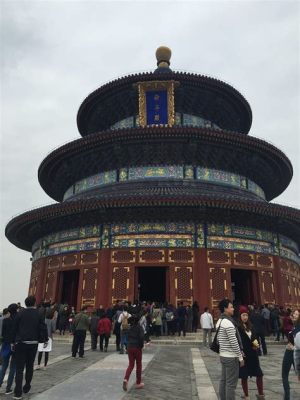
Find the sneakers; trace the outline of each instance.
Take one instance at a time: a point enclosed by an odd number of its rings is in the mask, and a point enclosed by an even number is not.
[[[135,385],[136,390],[137,389],[141,389],[144,388],[144,383],[142,382],[140,383]]]
[[[35,369],[38,370],[40,370],[41,369],[40,365],[37,365]]]
[[[9,395],[13,393],[13,390],[11,389],[7,389],[6,388],[5,395]]]
[[[23,393],[25,393],[25,394],[29,392],[31,388],[31,385],[26,385],[26,383],[23,387]]]
[[[22,398],[22,396],[19,396],[15,395],[14,394],[13,399],[17,400],[21,400]]]
[[[128,386],[128,382],[125,378],[123,381],[123,386],[122,386],[124,391],[127,391]]]
[[[104,352],[107,352],[107,347],[105,347],[104,350]]]

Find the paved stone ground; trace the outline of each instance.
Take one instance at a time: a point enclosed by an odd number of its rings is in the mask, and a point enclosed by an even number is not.
[[[260,357],[260,363],[264,376],[264,390],[266,399],[273,400],[283,400],[283,390],[281,378],[281,368],[282,360],[285,349],[285,345],[273,345],[268,346],[268,355]],[[219,356],[207,348],[201,347],[201,354],[216,392],[218,393],[218,386],[221,369],[219,360]],[[291,398],[294,400],[300,400],[300,383],[295,374],[293,369],[291,369],[289,377],[291,392]],[[249,381],[249,390],[250,398],[255,400],[257,391],[255,378],[251,378]],[[240,398],[243,392],[239,381],[236,393],[236,399]]]
[[[194,343],[183,345],[173,345],[153,344],[143,352],[143,379],[146,387],[142,390],[137,390],[132,386],[135,379],[135,370],[133,371],[128,392],[123,392],[121,386],[128,360],[126,355],[120,355],[114,351],[114,345],[110,345],[108,354],[97,351],[86,351],[86,358],[73,360],[70,356],[70,338],[55,339],[54,349],[51,353],[49,365],[46,370],[35,371],[30,394],[24,396],[24,400],[59,400],[79,400],[92,399],[103,400],[135,400],[139,399],[152,400],[213,400],[217,398],[213,389],[218,390],[218,383],[220,375],[220,364],[217,355],[200,345],[200,350]],[[281,381],[281,364],[285,345],[269,346],[269,356],[259,358],[265,375],[264,379],[266,398],[270,400],[278,400],[283,398],[283,393]],[[291,389],[294,400],[300,399],[300,384],[291,370],[290,377]],[[252,400],[256,392],[255,381],[251,380],[249,386]],[[5,396],[0,388],[0,399],[11,399],[11,396]],[[240,399],[241,388],[239,383],[236,397]]]

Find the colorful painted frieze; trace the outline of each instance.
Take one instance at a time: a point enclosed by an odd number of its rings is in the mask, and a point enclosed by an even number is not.
[[[183,179],[183,166],[145,166],[143,167],[134,167],[128,169],[128,180],[132,180],[152,178],[172,178]]]

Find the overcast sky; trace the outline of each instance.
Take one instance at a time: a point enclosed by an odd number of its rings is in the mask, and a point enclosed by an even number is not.
[[[15,215],[38,206],[54,203],[40,188],[37,177],[37,170],[44,157],[56,147],[79,137],[76,124],[76,113],[84,98],[103,83],[124,75],[140,71],[151,71],[156,68],[155,51],[159,45],[168,45],[172,50],[171,69],[176,70],[186,70],[216,77],[229,83],[242,93],[249,102],[253,113],[253,122],[250,134],[272,143],[289,156],[294,168],[294,177],[289,187],[275,202],[295,207],[300,203],[299,133],[300,79],[299,25],[300,21],[299,1],[231,1],[163,2],[41,1],[5,1],[1,0],[1,165],[0,308],[14,301],[23,301],[27,294],[31,267],[30,254],[11,245],[4,235],[5,224]]]

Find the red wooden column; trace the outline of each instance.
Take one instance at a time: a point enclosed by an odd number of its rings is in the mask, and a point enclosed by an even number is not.
[[[111,249],[102,249],[99,253],[99,278],[97,292],[97,296],[98,304],[95,305],[97,309],[100,305],[106,308],[111,305],[111,290],[112,282],[111,259]]]
[[[195,249],[194,276],[193,283],[194,281],[194,300],[199,302],[201,312],[205,307],[210,305],[210,301],[209,299],[210,295],[209,284],[209,270],[207,262],[207,253],[206,249]]]
[[[35,295],[37,303],[38,304],[43,300],[44,294],[44,289],[45,281],[47,266],[47,259],[45,258],[43,258],[38,261],[37,269],[38,267],[38,273],[37,277],[38,277],[36,293]]]
[[[283,289],[281,272],[280,265],[280,257],[278,256],[273,256],[274,267],[273,274],[273,278],[275,293],[275,300],[276,304],[280,305],[284,305],[284,294]]]

